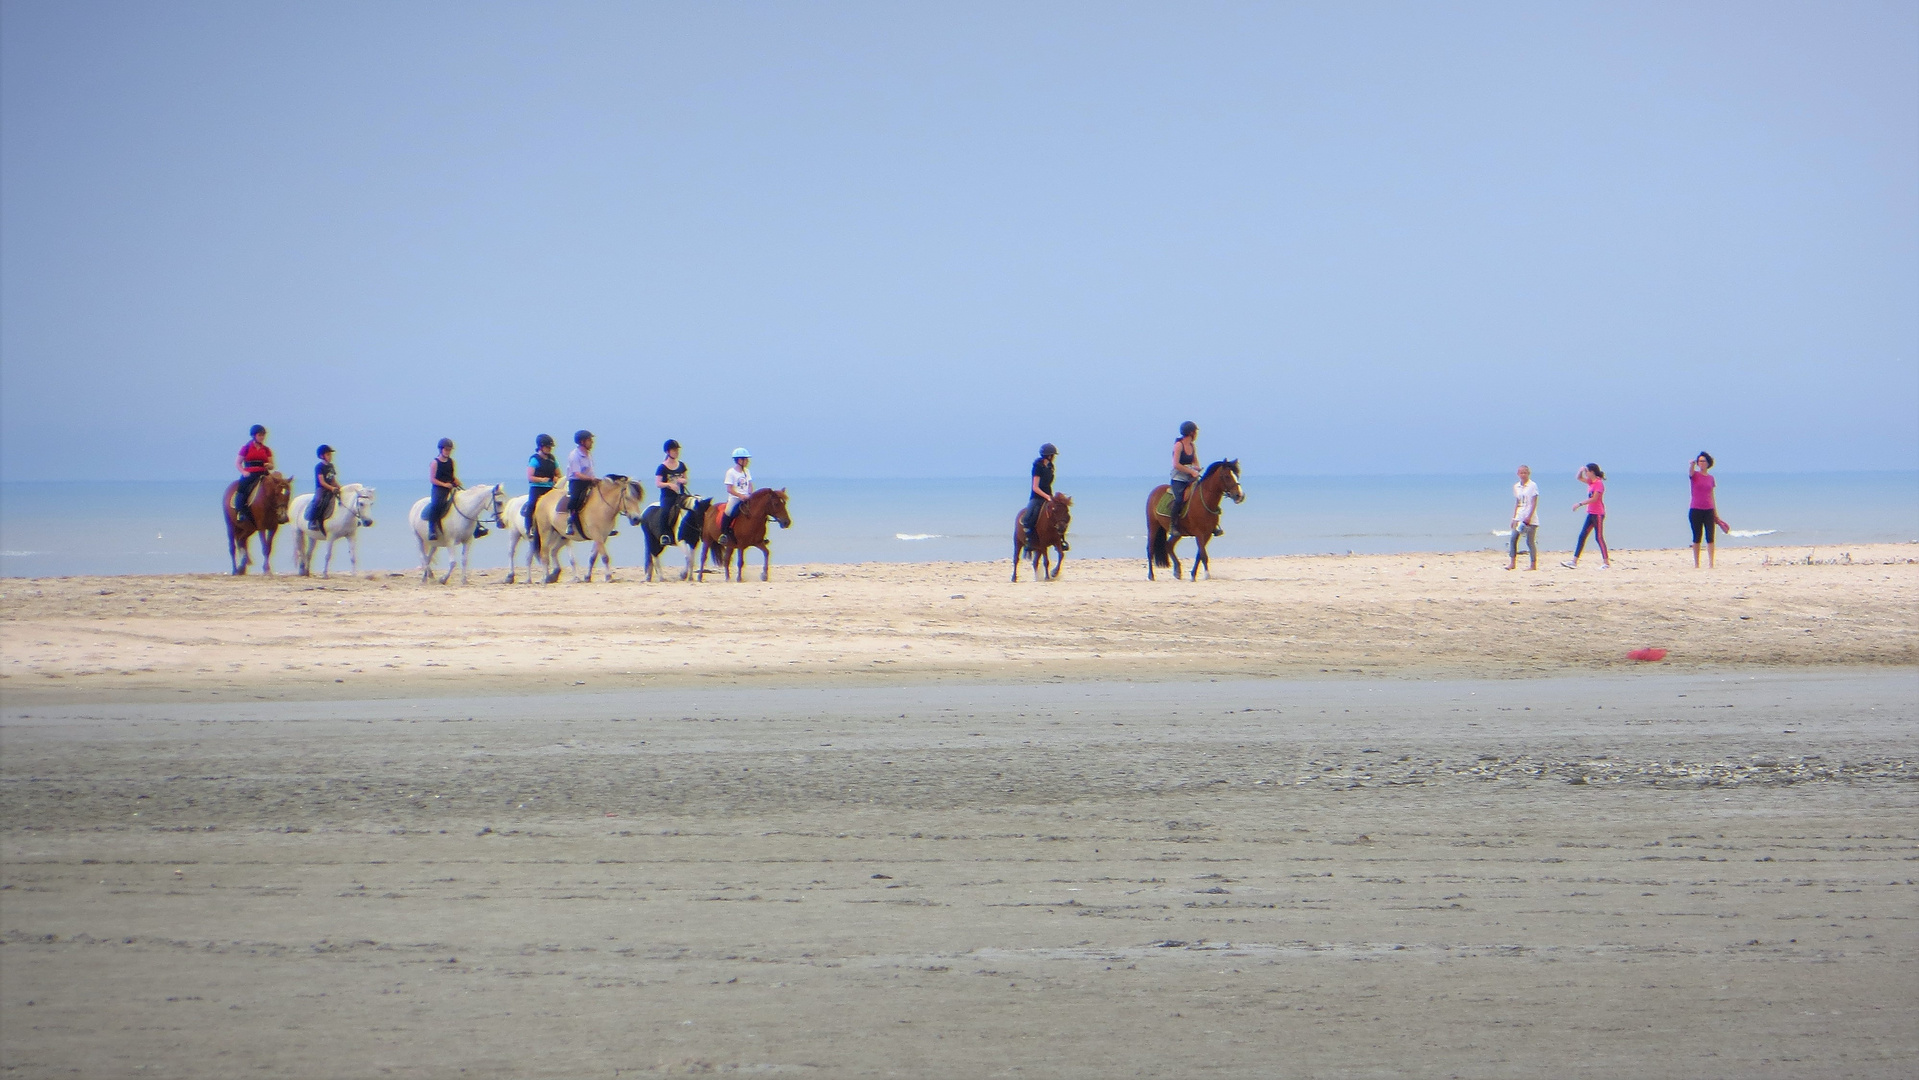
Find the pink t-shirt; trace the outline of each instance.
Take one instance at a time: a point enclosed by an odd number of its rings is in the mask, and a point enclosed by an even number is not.
[[[1691,496],[1691,509],[1715,509],[1714,489],[1716,485],[1716,479],[1707,472],[1694,472],[1690,474]]]
[[[1587,506],[1588,513],[1603,516],[1606,512],[1603,500],[1605,485],[1603,481],[1595,479],[1589,482],[1589,496],[1590,500]]]

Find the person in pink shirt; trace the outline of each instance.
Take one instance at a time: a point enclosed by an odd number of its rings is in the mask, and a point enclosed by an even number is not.
[[[1699,568],[1702,536],[1707,549],[1707,568],[1713,568],[1716,554],[1715,527],[1729,532],[1729,527],[1716,513],[1716,480],[1710,473],[1715,461],[1710,454],[1702,451],[1689,466],[1691,497],[1689,513],[1695,568]]]
[[[1576,478],[1587,485],[1588,497],[1573,506],[1576,511],[1583,507],[1588,511],[1577,541],[1573,559],[1561,564],[1567,568],[1575,568],[1589,534],[1596,540],[1602,559],[1602,569],[1610,569],[1609,554],[1604,535],[1604,520],[1606,513],[1604,502],[1605,485],[1603,472],[1596,463],[1589,463],[1578,472]]]

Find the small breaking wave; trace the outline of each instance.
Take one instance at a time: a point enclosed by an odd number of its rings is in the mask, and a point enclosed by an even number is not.
[[[0,557],[29,557],[38,555],[42,553],[32,551],[7,550],[0,550]]]
[[[914,534],[900,533],[896,533],[896,539],[903,541],[919,541],[939,538],[943,538],[943,534],[932,534],[918,533]]]
[[[1751,530],[1739,529],[1729,530],[1727,535],[1736,538],[1750,538],[1774,534],[1779,530],[1773,529]]]

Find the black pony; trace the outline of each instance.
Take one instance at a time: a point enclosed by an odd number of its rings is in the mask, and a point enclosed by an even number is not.
[[[675,533],[676,546],[686,546],[689,566],[701,539],[701,525],[707,509],[713,502],[712,498],[698,499],[691,495],[683,495],[678,498],[680,515]],[[646,544],[645,579],[650,582],[654,580],[656,572],[663,578],[664,570],[660,560],[665,547],[661,539],[663,509],[657,503],[650,506],[642,513],[640,521]],[[688,578],[683,570],[682,581]]]

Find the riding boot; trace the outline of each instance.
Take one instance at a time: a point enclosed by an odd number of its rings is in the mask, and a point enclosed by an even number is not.
[[[584,538],[584,534],[581,528],[577,512],[570,512],[568,520],[568,528],[567,535]]]
[[[483,525],[476,523],[473,535],[475,539],[488,535],[490,531]]]

